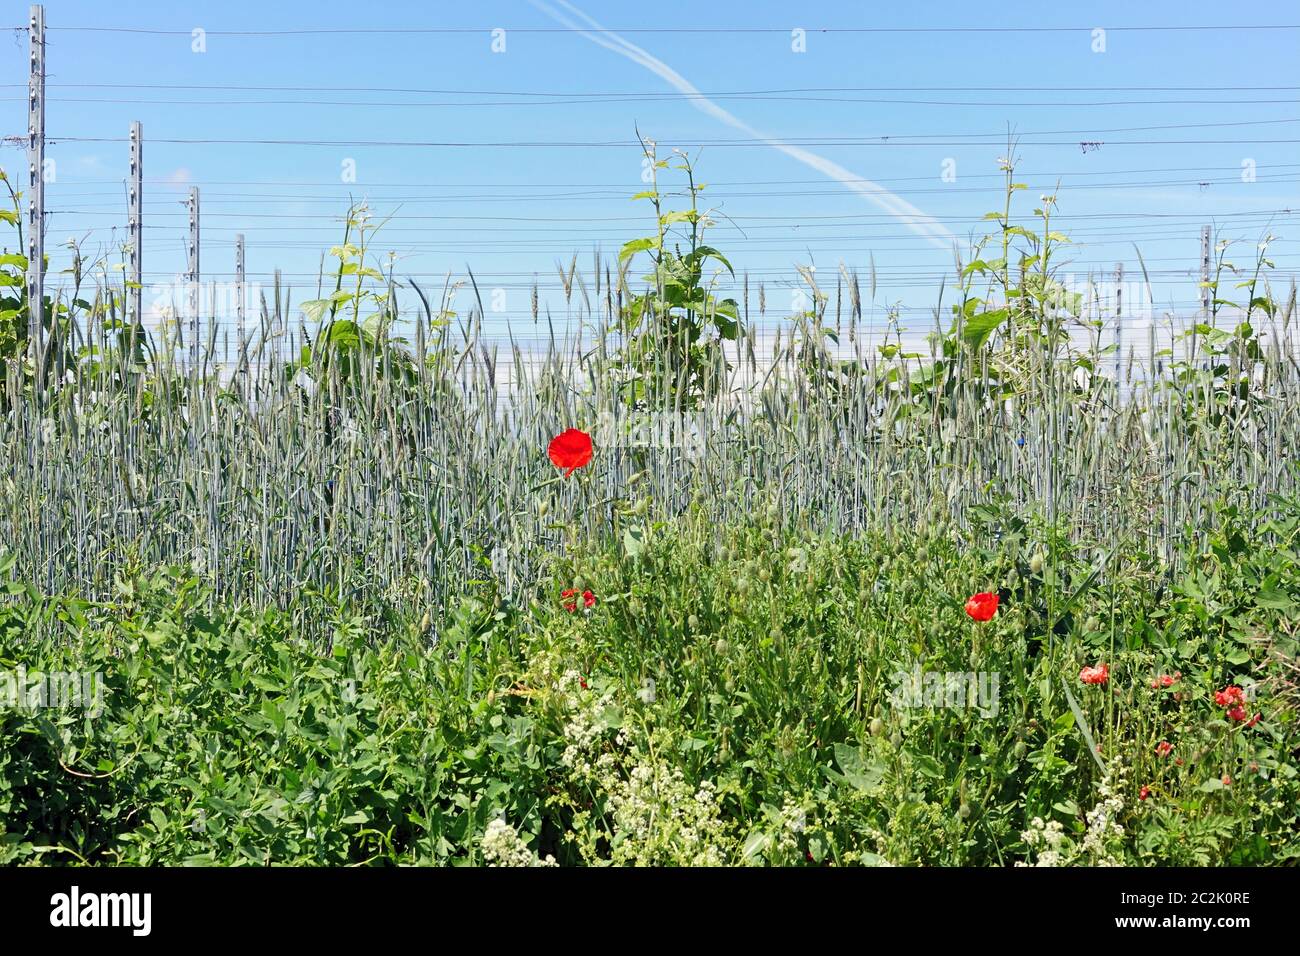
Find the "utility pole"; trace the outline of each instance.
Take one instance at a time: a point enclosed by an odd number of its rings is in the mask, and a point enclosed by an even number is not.
[[[242,357],[245,346],[245,308],[246,286],[245,261],[245,239],[243,234],[237,234],[235,238],[235,304],[238,354]]]
[[[188,269],[187,280],[190,318],[191,322],[191,359],[195,369],[198,365],[199,354],[200,296],[199,290],[200,276],[200,222],[199,191],[198,187],[191,187],[188,202],[189,223],[188,244]]]
[[[37,370],[42,367],[43,308],[44,290],[44,218],[45,77],[46,69],[44,8],[37,4],[30,7],[29,34],[30,59],[28,155],[29,169],[27,218],[28,242],[27,294],[29,310],[29,345],[33,350]]]
[[[128,218],[128,258],[129,280],[132,285],[128,294],[129,316],[138,326],[143,326],[142,296],[143,282],[142,257],[143,236],[142,231],[142,126],[138,120],[131,124],[129,137],[130,147],[128,199],[129,203]]]
[[[1116,357],[1116,384],[1118,389],[1121,382],[1122,372],[1122,322],[1123,312],[1124,270],[1122,262],[1117,262],[1115,273],[1115,335]]]

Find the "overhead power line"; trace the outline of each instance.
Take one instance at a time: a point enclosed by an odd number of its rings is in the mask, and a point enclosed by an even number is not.
[[[532,34],[577,34],[568,27],[406,27],[361,27],[305,28],[270,30],[205,30],[206,36],[250,37],[309,36],[313,35],[490,34],[495,29],[505,29],[507,33]],[[1096,24],[1084,26],[1014,26],[841,27],[829,26],[800,28],[810,34],[909,34],[1014,33],[1091,33]],[[1300,30],[1300,24],[1261,24],[1169,25],[1107,25],[1107,32],[1175,32]],[[634,27],[604,28],[609,32],[621,34],[699,34],[703,35],[768,34],[790,35],[792,27],[740,27],[700,27]],[[192,36],[192,29],[162,29],[156,28],[70,25],[47,27],[49,31],[135,34],[169,36]]]
[[[482,188],[552,188],[625,190],[629,184],[625,182],[591,183],[581,182],[545,182],[531,179],[526,183],[484,182],[451,182],[363,181],[347,184],[348,188],[428,188],[449,189]],[[1055,179],[1184,172],[1240,172],[1241,165],[1222,166],[1150,167],[1108,170],[1022,171],[1023,178],[1040,177]],[[326,180],[195,180],[184,185],[295,187],[340,186],[339,179]],[[727,180],[709,180],[706,185],[711,188],[721,186],[779,186],[816,184],[838,189],[839,182],[817,178],[811,179]],[[935,174],[847,180],[853,182],[897,183],[908,182],[934,182]],[[962,180],[1004,180],[1004,173],[975,173],[961,175]],[[1300,169],[1300,163],[1267,163],[1258,165],[1261,177],[1264,170]],[[75,179],[77,185],[120,184],[121,179]],[[146,178],[144,183],[158,185],[176,185],[173,181],[163,178]]]
[[[1246,86],[1236,85],[1188,86],[873,86],[847,87],[798,87],[743,90],[723,90],[690,94],[672,90],[628,91],[586,91],[490,90],[433,88],[219,84],[101,83],[49,83],[46,88],[181,90],[236,92],[337,92],[572,98],[599,97],[642,97],[692,99],[699,97],[754,96],[819,93],[884,92],[1230,92],[1298,91],[1300,86]],[[10,83],[0,87],[26,88],[26,84]]]
[[[640,147],[640,142],[633,140],[583,141],[466,141],[260,139],[190,138],[152,138],[151,143],[190,145],[260,145],[330,147],[501,148],[623,148]],[[839,146],[893,146],[916,147],[952,146],[1006,146],[1006,140],[928,140],[924,142],[899,142],[904,136],[879,138],[862,137],[814,138],[791,137],[767,139],[689,140],[661,138],[685,148],[771,147],[773,141],[791,145],[828,147]],[[1300,139],[1237,139],[1108,140],[1101,142],[1046,140],[1017,142],[1017,147],[1044,146],[1090,147],[1187,145],[1286,144],[1300,143]],[[46,135],[49,142],[82,142],[119,143],[127,141],[125,137],[98,137]]]
[[[502,101],[475,100],[431,102],[302,99],[179,100],[78,97],[59,97],[59,102],[91,104],[151,105],[242,106],[267,105],[271,106],[302,105],[335,107],[352,106],[379,108],[497,108],[573,106],[666,102],[679,102],[683,97],[665,94],[660,96],[648,96]],[[725,95],[710,96],[714,100],[766,101],[982,107],[986,108],[1095,107],[1146,105],[1293,105],[1297,102],[1293,99],[1236,98],[1069,100],[1004,101],[1000,100],[934,100],[854,97]],[[23,97],[6,97],[6,101],[19,101]]]

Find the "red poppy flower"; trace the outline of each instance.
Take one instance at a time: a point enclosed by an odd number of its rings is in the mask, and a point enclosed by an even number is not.
[[[569,428],[552,439],[548,448],[548,456],[554,465],[565,470],[566,477],[590,462],[593,452],[591,436],[575,428]]]
[[[585,608],[590,608],[594,606],[596,602],[595,594],[590,590],[585,590],[582,595]]]
[[[1258,712],[1246,722],[1245,727],[1248,728],[1252,727],[1259,722],[1262,716],[1262,713]]]
[[[1109,670],[1107,663],[1100,663],[1095,666],[1085,666],[1080,673],[1080,680],[1085,684],[1091,684],[1102,685],[1108,682]]]
[[[1156,748],[1156,753],[1162,757],[1167,757],[1173,750],[1173,745],[1166,741],[1161,741]]]
[[[1221,782],[1224,787],[1230,787],[1232,782],[1230,775],[1225,774],[1221,779]]]
[[[987,622],[995,616],[999,605],[999,598],[996,593],[988,592],[980,592],[970,597],[963,608],[970,618],[978,622]]]
[[[1147,800],[1151,792],[1150,787],[1143,785],[1139,791],[1139,800],[1143,801]]]
[[[1151,686],[1153,689],[1168,688],[1181,679],[1181,672],[1176,672],[1172,675],[1160,675],[1157,679],[1152,682]]]
[[[564,609],[572,613],[577,611],[577,589],[569,588],[561,592],[561,597]]]
[[[1214,698],[1216,705],[1227,708],[1238,707],[1244,703],[1244,692],[1240,686],[1230,685],[1223,690],[1215,692]]]
[[[1226,715],[1230,719],[1236,722],[1246,721],[1249,716],[1249,712],[1241,705],[1236,705],[1228,710]]]
[[[579,681],[581,689],[586,690],[588,689],[588,683],[584,677],[580,677]]]

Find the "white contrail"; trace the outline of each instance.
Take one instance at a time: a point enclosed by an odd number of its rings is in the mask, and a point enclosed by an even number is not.
[[[532,0],[534,5],[558,22],[592,41],[641,65],[659,76],[680,91],[701,111],[786,154],[838,182],[898,219],[907,227],[940,248],[951,249],[956,237],[935,219],[878,184],[862,179],[838,164],[805,149],[785,143],[763,134],[710,100],[686,79],[662,61],[607,29],[565,0],[554,1],[587,24],[590,28],[582,26],[541,0]]]

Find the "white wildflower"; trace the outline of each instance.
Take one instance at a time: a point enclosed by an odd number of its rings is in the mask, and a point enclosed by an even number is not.
[[[490,821],[481,839],[480,848],[488,866],[511,867],[545,867],[557,865],[553,857],[549,855],[543,859],[539,859],[518,834],[516,830],[503,819],[497,818]]]

